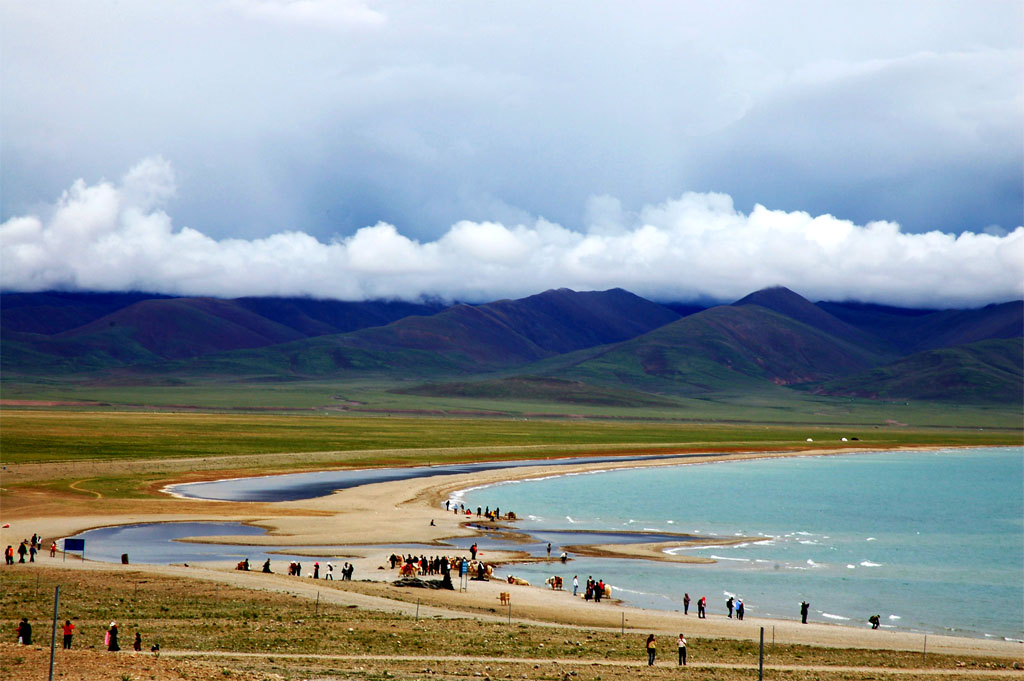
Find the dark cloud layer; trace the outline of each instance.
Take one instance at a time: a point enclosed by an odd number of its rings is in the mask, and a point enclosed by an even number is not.
[[[880,220],[899,224],[901,233],[1009,234],[1024,222],[1022,6],[1019,2],[912,2],[562,3],[432,3],[359,0],[157,0],[147,3],[52,1],[0,4],[1,219],[9,227],[34,214],[48,230],[52,199],[81,177],[87,190],[156,154],[174,162],[176,192],[163,204],[177,225],[193,226],[214,243],[256,244],[281,234],[305,234],[320,245],[350,243],[378,222],[393,225],[417,245],[443,244],[462,221],[506,226],[552,224],[583,239],[640,225],[643,211],[687,197],[728,194],[745,223],[766,206],[791,214],[834,215],[863,227]],[[542,285],[587,285],[556,267]],[[643,270],[618,274],[620,280],[646,280]],[[410,286],[407,297],[430,286],[396,277]],[[487,290],[511,294],[501,276]],[[601,212],[616,201],[621,213],[616,220]],[[839,290],[837,297],[868,295],[868,291]],[[974,286],[960,297],[976,300],[980,289]]]

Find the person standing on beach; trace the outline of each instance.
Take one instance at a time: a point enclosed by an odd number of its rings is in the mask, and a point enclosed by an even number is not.
[[[736,604],[736,614],[738,620],[743,620],[745,612],[745,608],[743,603],[741,599],[737,599]]]
[[[687,653],[686,649],[687,643],[683,633],[680,633],[677,644],[678,648],[678,665],[683,666],[687,665]]]
[[[648,656],[648,666],[653,666],[656,655],[656,641],[655,636],[652,632],[649,636],[646,642],[646,649]]]
[[[731,618],[733,617],[734,601],[733,597],[731,595],[726,602],[728,613],[728,617]]]
[[[702,596],[698,602],[698,619],[706,619],[706,597]]]
[[[477,551],[477,545],[475,542],[470,548],[471,555],[471,559],[474,560],[476,559]]]
[[[62,627],[63,639],[63,649],[71,649],[72,645],[72,640],[75,626],[67,619]]]
[[[807,623],[808,614],[809,610],[809,603],[805,601],[802,601],[800,610],[802,623],[805,624]]]
[[[690,602],[690,597],[688,593],[684,593],[683,601],[684,611],[684,615],[688,615],[688,610]]]
[[[547,557],[550,559],[551,552],[552,546],[550,542],[547,545]]]
[[[319,563],[317,560],[314,564],[314,571],[312,577],[314,579],[319,579]]]
[[[577,595],[579,584],[577,575],[574,575],[573,580],[573,596],[576,597]]]

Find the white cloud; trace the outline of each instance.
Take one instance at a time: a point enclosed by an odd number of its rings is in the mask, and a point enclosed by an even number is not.
[[[357,0],[235,0],[234,6],[244,14],[275,23],[289,24],[305,28],[324,29],[346,29],[381,26],[388,20],[384,14]]]
[[[748,215],[736,210],[729,195],[695,192],[629,213],[611,196],[591,201],[594,229],[574,231],[542,219],[514,225],[461,220],[435,241],[420,241],[404,235],[393,225],[382,222],[326,244],[300,231],[283,231],[262,239],[214,239],[193,228],[176,229],[162,207],[174,195],[174,174],[169,163],[159,157],[142,160],[119,183],[75,181],[46,215],[15,216],[0,225],[0,288],[25,291],[50,289],[125,290],[230,297],[246,295],[307,296],[342,299],[439,297],[475,301],[527,295],[547,288],[568,287],[583,290],[621,287],[658,300],[734,299],[765,286],[784,285],[812,299],[857,300],[909,305],[976,305],[1024,297],[1024,226],[1007,233],[905,233],[893,222],[881,221],[860,225],[828,215],[774,210],[758,205]]]

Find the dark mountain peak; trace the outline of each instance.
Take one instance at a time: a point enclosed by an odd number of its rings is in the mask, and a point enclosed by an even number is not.
[[[879,340],[829,313],[786,287],[776,286],[757,291],[732,304],[735,308],[747,305],[757,305],[829,334],[864,346],[877,352],[883,349],[883,343]]]
[[[758,290],[733,303],[734,306],[738,306],[754,304],[785,314],[784,308],[812,306],[811,302],[788,288],[780,285]]]

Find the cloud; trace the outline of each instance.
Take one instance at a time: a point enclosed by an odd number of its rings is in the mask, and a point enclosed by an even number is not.
[[[1,3],[0,187],[0,221],[33,212],[79,177],[116,177],[134,161],[158,152],[174,160],[181,192],[172,205],[176,223],[199,225],[208,237],[256,239],[296,225],[323,242],[384,220],[420,243],[434,243],[461,220],[500,223],[510,230],[538,215],[581,233],[609,234],[633,220],[590,196],[614,197],[626,212],[692,191],[725,191],[745,214],[761,205],[841,216],[862,225],[877,219],[896,220],[905,232],[1011,229],[1024,222],[1022,2],[989,0],[983,4],[931,0],[755,3],[665,2],[408,2],[404,0],[157,0],[118,3],[51,0]]]
[[[879,221],[861,225],[831,216],[774,210],[758,205],[748,214],[736,210],[728,194],[693,192],[629,213],[612,197],[602,196],[589,202],[594,228],[578,232],[540,218],[514,225],[461,220],[435,241],[420,241],[404,235],[393,225],[381,222],[325,243],[301,231],[283,231],[261,239],[214,239],[191,227],[176,229],[164,208],[175,192],[175,176],[169,161],[156,156],[139,162],[118,183],[76,181],[44,215],[15,216],[0,225],[0,286],[5,290],[79,289],[109,291],[129,290],[203,296],[305,296],[354,300],[373,298],[417,299],[426,296],[473,301],[522,296],[558,286],[586,290],[622,287],[655,300],[735,299],[764,286],[785,285],[812,299],[871,301],[892,304],[934,306],[980,305],[1024,296],[1024,226],[1007,233],[904,233],[895,222]]]
[[[235,0],[234,7],[244,14],[273,23],[289,24],[304,28],[325,29],[346,29],[382,26],[388,20],[384,14],[367,6],[366,3],[355,0]]]

